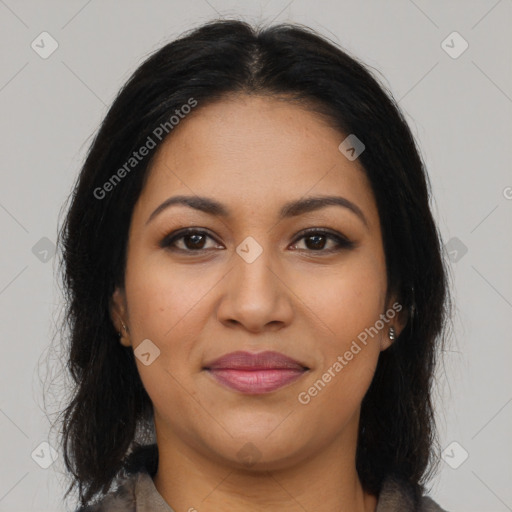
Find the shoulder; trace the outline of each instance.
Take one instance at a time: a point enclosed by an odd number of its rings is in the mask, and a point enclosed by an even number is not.
[[[152,477],[147,471],[141,469],[140,471],[125,478],[117,488],[104,496],[96,503],[85,508],[80,509],[75,512],[176,512],[165,501],[156,488],[153,482]]]
[[[117,488],[111,491],[95,503],[78,509],[74,512],[136,512],[136,495],[135,490],[137,475],[131,475],[122,479],[118,483]]]
[[[444,509],[440,507],[437,503],[427,496],[423,496],[421,500],[420,505],[419,512],[449,512]]]
[[[95,503],[78,509],[74,512],[137,512],[137,503],[142,494],[151,494],[151,477],[156,471],[158,464],[158,451],[156,443],[147,445],[136,445],[127,458],[120,476],[117,477],[114,484],[114,488]]]
[[[383,482],[379,496],[376,512],[449,512],[442,508],[433,500],[429,496],[425,495],[420,496],[419,499],[415,497],[412,486],[404,480],[393,476],[388,476]]]

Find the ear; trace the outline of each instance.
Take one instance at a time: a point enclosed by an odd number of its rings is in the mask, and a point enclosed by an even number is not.
[[[390,347],[400,334],[407,324],[409,315],[407,309],[398,301],[396,296],[392,296],[388,303],[383,315],[384,314],[386,318],[386,324],[381,337],[381,351],[385,350]],[[390,339],[389,334],[390,327],[394,327],[394,340]]]
[[[110,300],[109,310],[110,316],[116,331],[121,333],[120,343],[126,347],[131,346],[128,327],[128,321],[126,297],[123,289],[117,287],[114,292]],[[123,322],[126,328],[123,326]]]

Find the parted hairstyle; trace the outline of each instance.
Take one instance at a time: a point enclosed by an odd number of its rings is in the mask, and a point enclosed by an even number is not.
[[[417,497],[425,491],[425,484],[438,468],[438,439],[433,402],[434,373],[443,350],[450,305],[448,274],[441,238],[430,209],[431,187],[418,147],[404,117],[392,95],[365,66],[334,43],[304,25],[288,23],[260,28],[238,20],[214,20],[187,32],[149,56],[120,90],[92,143],[69,200],[69,207],[58,237],[62,281],[65,292],[65,317],[60,328],[65,334],[65,363],[74,387],[59,418],[64,459],[71,481],[66,496],[77,486],[82,506],[107,493],[116,478],[131,471],[151,449],[157,460],[157,446],[148,444],[153,426],[153,406],[138,374],[132,347],[122,347],[109,313],[110,299],[116,286],[123,286],[128,234],[132,212],[147,178],[154,155],[170,131],[170,117],[188,111],[182,107],[195,101],[194,116],[205,106],[235,94],[257,94],[294,102],[320,115],[340,131],[340,140],[352,133],[366,145],[358,159],[370,183],[379,211],[388,283],[388,298],[394,292],[407,314],[407,324],[390,348],[380,353],[373,380],[362,402],[355,467],[365,490],[378,495],[385,476],[394,474],[410,483]],[[145,158],[130,160],[151,139],[155,146]]]

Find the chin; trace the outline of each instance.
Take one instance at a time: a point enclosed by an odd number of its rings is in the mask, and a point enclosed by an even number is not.
[[[227,425],[227,430],[233,437],[224,432],[223,439],[210,439],[206,441],[212,451],[228,465],[238,470],[243,469],[251,471],[275,471],[291,467],[310,457],[316,450],[314,438],[300,438],[301,430],[300,425],[295,428],[284,428],[278,433],[279,427],[272,432],[272,429],[264,429],[258,428],[253,425],[251,429],[236,428],[232,425]]]

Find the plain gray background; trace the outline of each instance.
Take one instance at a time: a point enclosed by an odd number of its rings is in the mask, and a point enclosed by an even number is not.
[[[0,511],[73,511],[74,502],[63,504],[64,478],[62,453],[57,453],[53,465],[48,443],[59,451],[44,410],[43,393],[50,379],[63,370],[56,356],[46,365],[63,302],[55,277],[57,259],[52,253],[60,211],[70,191],[91,140],[119,88],[147,55],[186,30],[216,17],[241,18],[251,22],[299,22],[316,29],[380,72],[383,81],[397,99],[420,145],[433,187],[432,207],[450,256],[454,298],[456,302],[453,334],[445,358],[446,379],[441,370],[436,394],[443,459],[439,475],[431,483],[431,496],[450,512],[504,512],[512,509],[512,408],[511,363],[512,274],[511,265],[512,175],[510,171],[512,131],[512,0],[486,1],[396,0],[392,1],[268,0],[248,2],[223,0],[111,1],[89,0],[44,1],[0,0],[0,36],[2,44],[0,79],[2,186],[0,192],[0,225],[5,243],[0,258],[0,324],[2,332],[0,415]],[[46,395],[51,406],[67,388],[63,385]],[[52,38],[59,46],[47,59],[40,56],[51,49]]]

